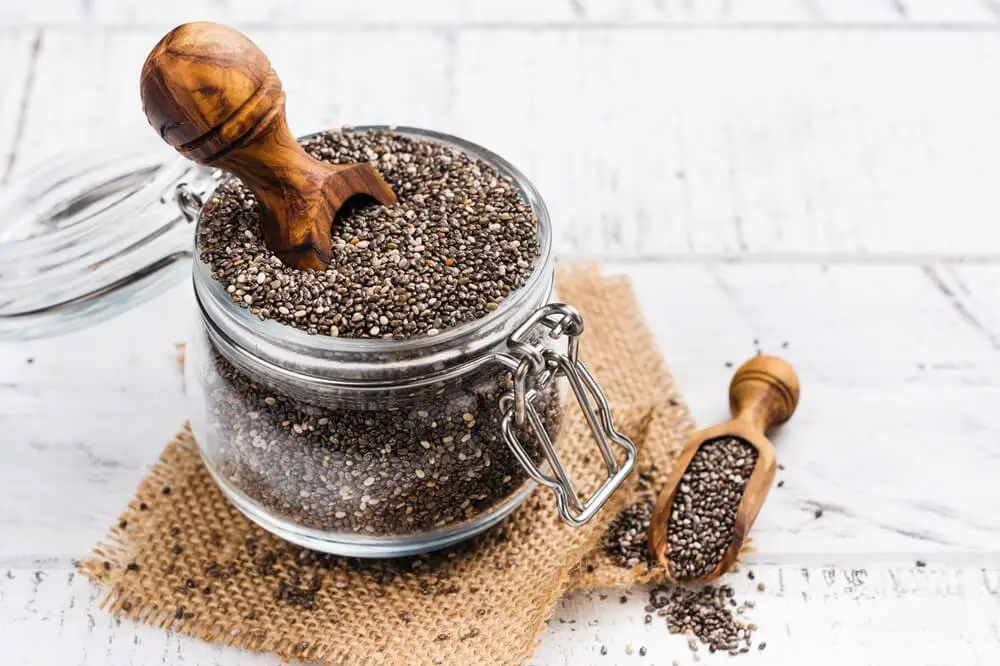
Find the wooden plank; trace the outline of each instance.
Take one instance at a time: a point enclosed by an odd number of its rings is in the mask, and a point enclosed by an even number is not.
[[[1000,339],[1000,301],[996,298],[1000,291],[1000,274],[989,266],[967,265],[938,265],[925,268],[929,278],[944,297],[951,301],[956,312],[969,322],[970,326],[981,329],[984,335]]]
[[[955,32],[703,31],[337,31],[252,30],[286,82],[292,127],[300,133],[344,123],[414,124],[458,133],[497,151],[525,170],[550,203],[559,253],[608,258],[698,260],[735,257],[833,259],[916,257],[923,259],[1000,259],[1000,236],[989,215],[1000,207],[1000,191],[990,182],[990,166],[1000,152],[1000,135],[991,130],[1000,110],[1000,88],[986,84],[1000,65],[1000,43],[992,34]],[[14,175],[56,151],[128,139],[169,154],[145,125],[136,90],[136,71],[159,30],[50,30],[43,35],[30,99],[23,116],[22,144],[32,147],[15,164]],[[372,54],[363,71],[339,67],[359,50]],[[647,69],[655,68],[655,85],[647,82]]]
[[[0,533],[13,537],[0,539],[0,564],[51,557],[67,560],[87,552],[114,520],[140,480],[156,460],[165,442],[179,429],[187,415],[175,343],[184,340],[193,320],[194,302],[190,287],[185,284],[122,316],[69,335],[23,343],[0,343],[0,447],[4,452],[0,475],[4,505],[0,513]]]
[[[0,571],[0,641],[4,646],[4,663],[13,666],[41,664],[58,664],[86,666],[146,665],[150,664],[193,665],[224,664],[275,664],[274,656],[243,652],[194,640],[149,627],[118,620],[100,609],[101,590],[68,567],[32,566]]]
[[[1000,639],[997,632],[1000,574],[996,569],[933,566],[923,569],[877,566],[844,570],[814,567],[754,567],[757,581],[767,585],[762,593],[741,574],[731,577],[739,599],[752,599],[757,606],[747,616],[759,626],[751,659],[777,665],[799,665],[803,654],[836,654],[839,662],[859,665],[895,663],[923,665],[960,663],[969,666],[995,664],[1000,655]],[[99,589],[66,567],[22,567],[0,572],[0,644],[4,645],[5,665],[60,664],[67,666],[144,666],[148,664],[273,664],[275,657],[216,646],[127,621],[119,622],[98,608]],[[645,590],[628,590],[626,604],[619,603],[620,592],[574,594],[561,601],[532,663],[549,666],[600,663],[692,663],[686,637],[669,635],[663,619],[644,624]],[[730,663],[728,654],[709,655],[703,647],[698,652],[703,663]],[[637,655],[641,646],[649,651],[643,660]],[[759,641],[768,643],[764,652],[758,649]],[[603,645],[609,654],[599,655]]]
[[[35,53],[34,48],[38,38],[38,31],[30,29],[9,29],[0,29],[0,183],[5,180],[12,165],[13,154],[23,127],[26,99],[32,78],[32,70]]]
[[[841,663],[855,666],[895,664],[994,664],[1000,656],[1000,639],[997,632],[998,610],[996,569],[933,567],[920,569],[877,565],[854,569],[807,567],[754,567],[755,583],[738,574],[731,578],[738,600],[751,599],[757,606],[746,614],[759,627],[751,655],[740,655],[750,663],[799,666],[806,654],[818,663]],[[549,666],[573,666],[577,664],[663,664],[678,663],[736,664],[727,653],[710,654],[702,645],[695,658],[687,646],[687,637],[667,634],[664,620],[655,617],[648,626],[643,620],[648,597],[642,589],[631,590],[625,604],[619,603],[620,591],[609,592],[605,601],[596,593],[574,595],[561,601],[533,663]],[[764,582],[765,592],[756,591],[756,582]],[[638,657],[640,647],[648,648],[645,658]],[[599,653],[603,645],[609,650],[605,657]]]
[[[1000,136],[992,129],[1000,107],[1000,88],[986,83],[1000,64],[1000,43],[992,35],[951,32],[821,31],[749,31],[511,32],[457,33],[455,130],[503,154],[526,171],[547,198],[556,224],[558,248],[565,253],[626,257],[784,255],[817,257],[853,255],[997,257],[1000,244],[991,216],[1000,206],[1000,191],[989,181],[990,165],[1000,153]]]
[[[437,0],[428,4],[391,0],[374,3],[356,0],[317,3],[304,0],[244,0],[238,3],[207,3],[191,0],[153,4],[116,0],[50,0],[43,3],[15,0],[0,11],[0,19],[17,22],[130,26],[180,23],[197,15],[198,19],[261,25],[367,25],[390,26],[435,25],[459,26],[482,25],[550,26],[629,25],[701,25],[808,24],[846,25],[874,22],[890,25],[936,24],[995,25],[998,17],[991,0],[776,0],[692,2],[688,0],[552,0],[540,3],[532,0],[510,0],[500,3],[483,0]]]
[[[1000,356],[990,324],[973,325],[952,300],[940,292],[921,266],[738,265],[670,266],[649,264],[628,267],[649,323],[699,423],[714,423],[726,417],[726,387],[735,366],[758,350],[785,356],[798,368],[804,393],[798,414],[775,438],[785,487],[775,490],[756,524],[755,539],[760,560],[780,563],[807,558],[826,564],[857,565],[879,558],[899,558],[908,553],[967,553],[983,559],[998,556],[1000,522],[980,497],[1000,468],[995,452],[995,433],[1000,431],[1000,419],[994,407],[1000,376]],[[976,312],[979,302],[993,300],[995,291],[969,284],[965,308]],[[996,266],[977,269],[985,277],[1000,279]],[[817,508],[825,509],[821,520],[812,515]],[[949,455],[936,454],[944,445]]]
[[[824,563],[861,564],[875,556],[897,558],[911,552],[936,553],[963,551],[995,558],[1000,525],[976,498],[997,468],[994,441],[1000,422],[990,404],[995,401],[1000,363],[993,330],[986,323],[974,327],[952,299],[940,292],[922,267],[886,266],[645,266],[629,268],[650,324],[699,423],[715,422],[726,417],[725,389],[735,365],[758,350],[784,355],[796,365],[802,379],[803,397],[798,415],[775,437],[785,486],[775,491],[757,523],[755,540],[762,560],[780,562],[808,556]],[[991,289],[963,294],[969,310],[994,297]],[[981,267],[980,272],[996,280],[1000,274],[996,267]],[[825,509],[821,520],[812,516],[817,507]],[[946,445],[949,455],[933,454]]]
[[[305,132],[351,122],[394,122],[398,124],[433,125],[445,117],[446,73],[438,64],[445,61],[448,47],[446,36],[432,33],[394,34],[390,40],[371,40],[361,33],[298,32],[293,30],[254,30],[253,38],[269,55],[275,68],[280,72],[287,93],[289,122],[294,131]],[[87,31],[59,28],[44,31],[23,133],[23,143],[33,149],[17,163],[14,175],[54,154],[70,150],[93,150],[120,142],[144,145],[167,156],[173,154],[151,131],[142,113],[138,90],[138,73],[145,56],[162,35],[161,30]],[[359,51],[373,51],[363,68],[342,67],[344,62],[352,62]],[[67,111],[67,101],[72,99],[72,112]]]
[[[1000,538],[1000,518],[981,493],[1000,472],[994,446],[1000,420],[995,404],[1000,378],[1000,357],[991,328],[973,325],[918,265],[678,265],[634,264],[608,267],[631,275],[649,322],[699,423],[726,418],[726,390],[732,367],[758,350],[786,355],[799,369],[804,390],[800,411],[776,438],[785,486],[774,491],[758,522],[755,534],[758,561],[783,564],[795,561],[858,567],[873,560],[909,561],[917,552],[928,557],[961,556],[967,562],[995,559]],[[122,317],[74,335],[31,343],[0,345],[0,431],[6,456],[0,474],[4,510],[0,512],[0,531],[18,538],[0,540],[0,565],[54,557],[63,562],[86,551],[101,536],[185,413],[180,376],[173,360],[173,343],[186,337],[190,291],[186,285]],[[969,304],[992,299],[993,290],[962,296]],[[983,276],[1000,281],[1000,267],[981,268]]]

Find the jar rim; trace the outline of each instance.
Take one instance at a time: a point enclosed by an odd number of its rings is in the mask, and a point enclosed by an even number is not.
[[[533,310],[544,303],[551,291],[553,268],[551,218],[540,193],[522,172],[502,157],[472,142],[441,132],[406,126],[368,125],[343,128],[347,131],[390,131],[414,138],[439,142],[488,163],[513,181],[538,220],[539,253],[537,262],[523,285],[506,296],[496,309],[479,318],[445,329],[434,335],[421,335],[401,340],[332,337],[328,335],[308,333],[277,321],[261,319],[234,302],[224,286],[212,276],[210,267],[195,253],[193,276],[195,291],[203,315],[236,346],[277,366],[285,366],[288,358],[283,352],[277,359],[269,351],[291,352],[300,362],[303,356],[318,360],[334,361],[319,367],[310,362],[305,369],[301,363],[294,363],[298,372],[356,380],[362,379],[388,356],[414,360],[414,366],[438,369],[474,357],[501,344],[523,318],[513,319],[512,314],[527,308]],[[459,358],[453,352],[457,345],[465,347]],[[314,133],[300,137],[300,141],[315,137]],[[261,340],[270,344],[262,347]]]

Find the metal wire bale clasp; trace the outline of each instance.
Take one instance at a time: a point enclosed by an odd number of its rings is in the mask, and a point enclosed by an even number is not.
[[[196,220],[200,212],[203,205],[203,199],[201,195],[186,182],[182,182],[175,187],[174,194],[174,198],[177,205],[183,215],[188,222],[192,222]]]
[[[501,428],[505,441],[532,479],[554,491],[560,516],[568,524],[578,527],[588,523],[633,470],[636,459],[636,446],[614,428],[610,406],[602,390],[587,367],[579,357],[579,337],[584,331],[583,319],[575,309],[566,304],[552,303],[539,309],[507,339],[509,353],[501,354],[504,364],[512,368],[514,387],[500,398],[502,413]],[[586,501],[581,499],[546,430],[534,405],[535,398],[554,380],[565,376],[579,404],[590,429],[599,447],[609,475],[601,485]],[[549,469],[545,472],[536,464],[519,439],[516,426],[529,426],[540,445]],[[566,354],[532,343],[530,336],[539,327],[548,328],[548,338],[555,340],[565,337],[567,341]],[[612,442],[625,451],[625,460],[619,463],[611,446]]]

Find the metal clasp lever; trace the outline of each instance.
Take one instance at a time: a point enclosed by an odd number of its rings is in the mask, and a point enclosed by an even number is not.
[[[500,398],[502,412],[501,428],[505,441],[532,479],[554,491],[560,516],[568,524],[578,528],[590,521],[633,470],[637,455],[635,444],[615,429],[610,406],[603,392],[588,368],[579,358],[579,338],[584,328],[582,316],[572,306],[554,302],[539,309],[508,338],[509,353],[501,354],[503,363],[512,369],[514,387]],[[598,489],[585,501],[581,499],[546,430],[533,401],[557,377],[565,377],[583,411],[590,430],[597,442],[608,471],[608,476]],[[549,469],[548,473],[539,468],[520,441],[515,426],[529,426],[540,445]],[[547,328],[550,339],[567,338],[568,348],[566,354],[534,344],[529,337],[538,325]],[[619,464],[612,448],[612,442],[625,451],[625,460]]]

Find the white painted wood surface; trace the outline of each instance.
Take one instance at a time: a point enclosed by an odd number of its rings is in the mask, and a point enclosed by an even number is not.
[[[700,423],[725,416],[725,386],[735,364],[759,348],[788,355],[803,376],[802,410],[776,439],[785,470],[756,527],[755,570],[767,584],[754,614],[768,649],[743,658],[778,665],[812,661],[858,664],[995,664],[1000,662],[1000,432],[1000,234],[995,230],[1000,104],[1000,6],[993,0],[824,0],[604,2],[351,2],[129,3],[124,0],[56,1],[0,4],[0,177],[15,179],[54,151],[125,135],[153,142],[141,116],[135,86],[144,54],[169,24],[195,17],[246,24],[286,82],[293,128],[302,132],[342,122],[404,122],[452,131],[489,146],[523,168],[547,196],[562,255],[596,257],[632,277],[654,332]],[[270,664],[273,657],[239,653],[111,619],[97,608],[97,590],[71,571],[113,519],[185,413],[173,344],[185,337],[192,304],[185,284],[136,310],[73,335],[0,347],[0,664]],[[641,590],[624,605],[594,594],[569,597],[557,610],[535,664],[691,662],[684,640],[643,622]],[[338,69],[359,49],[372,54],[366,73]]]

